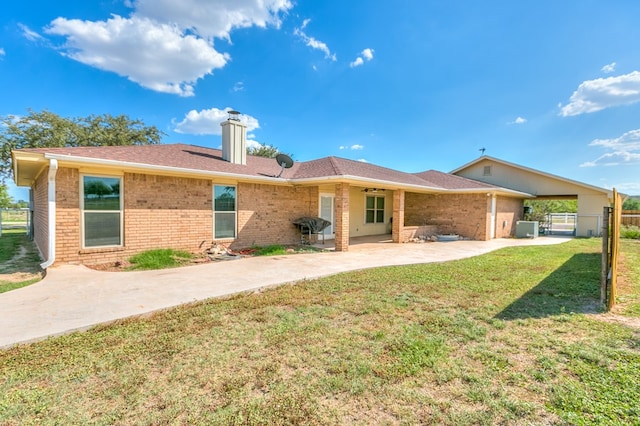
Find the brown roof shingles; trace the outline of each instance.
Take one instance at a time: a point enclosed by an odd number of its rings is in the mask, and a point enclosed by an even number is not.
[[[233,164],[222,159],[221,150],[186,144],[160,144],[154,145],[95,147],[73,147],[26,149],[20,150],[26,152],[35,152],[74,157],[78,159],[86,158],[155,166],[256,177],[276,177],[280,172],[280,168],[274,159],[248,155],[246,165]],[[387,182],[402,185],[407,185],[437,189],[470,189],[499,188],[488,184],[433,170],[412,174],[367,163],[332,156],[305,162],[295,162],[292,168],[283,170],[282,178],[294,180],[330,177],[353,177]]]
[[[469,179],[459,176],[432,170],[414,174],[424,180],[448,189],[467,189],[471,190],[476,189],[499,189],[499,187],[490,184]]]

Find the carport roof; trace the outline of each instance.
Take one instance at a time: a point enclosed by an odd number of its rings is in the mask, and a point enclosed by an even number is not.
[[[451,171],[449,175],[458,175],[478,164],[484,162],[494,162],[516,170],[522,172],[530,173],[534,175],[547,178],[567,184],[573,185],[604,194],[607,194],[610,198],[612,195],[612,191],[608,189],[595,186],[556,175],[520,165],[493,157],[484,155],[470,162]],[[513,188],[514,190],[518,190],[518,188]]]
[[[260,181],[273,183],[306,184],[343,180],[354,182],[358,185],[392,189],[403,189],[427,192],[478,192],[487,191],[525,197],[530,195],[494,185],[433,170],[417,173],[408,173],[368,163],[331,156],[310,161],[296,162],[292,168],[284,170],[281,178],[276,177],[280,172],[280,168],[273,159],[248,155],[245,165],[231,163],[223,159],[221,150],[186,144],[159,144],[153,145],[43,148],[13,150],[15,182],[19,185],[28,186],[48,163],[48,159],[55,159],[63,165],[88,165],[115,168],[122,170],[145,170],[157,173],[177,173],[182,175],[219,176],[247,181]]]

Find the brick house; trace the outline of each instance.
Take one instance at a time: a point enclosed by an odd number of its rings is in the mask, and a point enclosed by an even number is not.
[[[34,239],[45,261],[43,267],[65,263],[95,264],[126,259],[135,253],[154,248],[174,248],[195,252],[207,248],[214,242],[227,245],[234,249],[266,244],[294,244],[300,241],[300,232],[291,222],[300,216],[319,216],[330,220],[331,226],[324,231],[326,238],[335,238],[336,251],[348,251],[350,237],[390,234],[394,242],[402,243],[416,235],[451,233],[478,240],[513,236],[516,222],[523,217],[523,200],[532,197],[529,193],[434,170],[414,174],[336,157],[296,163],[290,168],[281,169],[275,160],[246,154],[246,126],[231,118],[222,124],[222,150],[182,144],[112,147],[85,147],[13,150],[14,179],[17,185],[31,187]]]

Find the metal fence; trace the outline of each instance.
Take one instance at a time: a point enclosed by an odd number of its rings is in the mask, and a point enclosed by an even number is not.
[[[24,208],[20,209],[14,208],[6,208],[4,209],[0,209],[0,237],[3,230],[12,229],[19,229],[24,228],[29,233],[31,226],[31,213],[29,208]]]

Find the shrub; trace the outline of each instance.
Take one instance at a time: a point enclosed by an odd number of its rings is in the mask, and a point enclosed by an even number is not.
[[[631,225],[622,225],[620,233],[621,238],[632,239],[640,239],[640,227]]]

